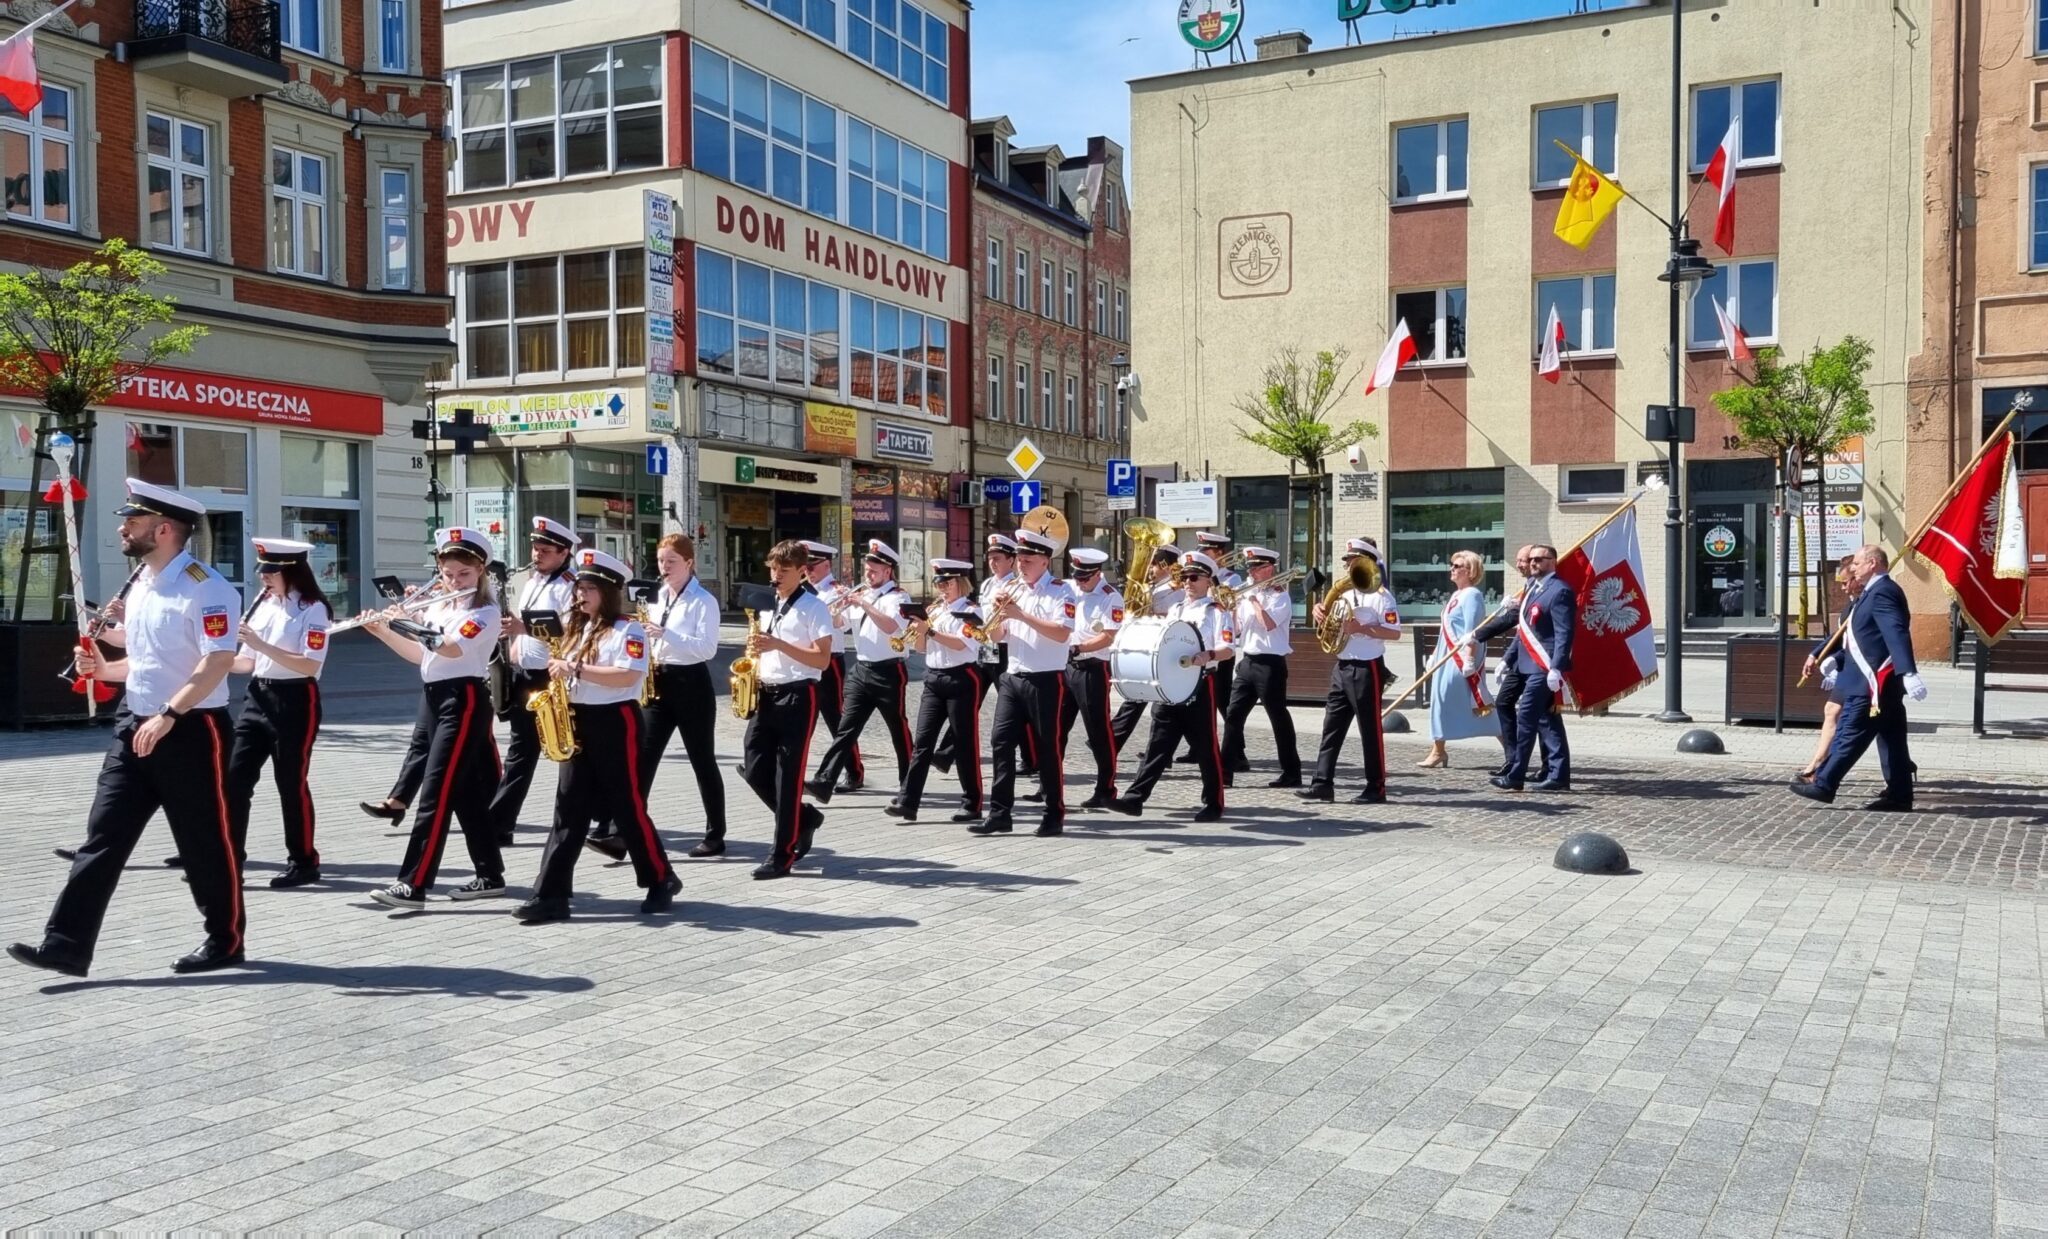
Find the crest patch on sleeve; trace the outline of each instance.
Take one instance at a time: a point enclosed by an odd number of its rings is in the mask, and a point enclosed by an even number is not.
[[[466,640],[480,635],[482,628],[475,619],[471,618],[466,620],[460,627],[458,631],[461,638]]]
[[[640,638],[627,638],[625,646],[627,656],[632,659],[642,659],[645,655],[645,644]]]
[[[309,651],[318,651],[324,649],[327,643],[327,631],[318,629],[308,631],[306,638],[306,646]]]
[[[228,636],[230,623],[227,608],[208,608],[202,614],[203,631],[208,638],[219,639]]]
[[[1387,610],[1384,614],[1384,623],[1390,625],[1398,624],[1399,619],[1398,612],[1394,610]]]
[[[1122,623],[1126,614],[1122,608],[1112,608],[1110,614],[1111,621],[1115,623]]]

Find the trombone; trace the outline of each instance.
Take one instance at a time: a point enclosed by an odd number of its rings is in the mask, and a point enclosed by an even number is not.
[[[1212,593],[1218,604],[1227,610],[1234,610],[1239,603],[1252,595],[1273,590],[1288,591],[1294,582],[1303,578],[1305,574],[1304,569],[1294,568],[1275,575],[1267,580],[1259,582],[1248,581],[1241,587],[1233,588],[1218,581],[1212,588]]]

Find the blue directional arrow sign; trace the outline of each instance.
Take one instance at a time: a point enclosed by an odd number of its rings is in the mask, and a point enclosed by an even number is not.
[[[1025,480],[1013,480],[1010,488],[1011,510],[1012,515],[1024,515],[1041,504],[1042,483]]]
[[[663,443],[647,443],[646,448],[646,473],[655,476],[667,476],[669,472],[670,458],[670,446]]]

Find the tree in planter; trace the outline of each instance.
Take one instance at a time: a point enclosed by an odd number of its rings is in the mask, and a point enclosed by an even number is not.
[[[177,302],[149,289],[168,269],[152,256],[116,238],[106,242],[93,255],[60,273],[41,269],[0,274],[0,387],[33,395],[39,404],[27,518],[22,531],[11,615],[23,617],[48,442],[55,433],[68,433],[80,445],[74,468],[81,478],[87,471],[94,407],[117,394],[127,379],[168,358],[186,354],[206,332],[200,325],[171,326]]]
[[[1814,562],[1817,578],[1825,574],[1826,526],[1825,458],[1851,440],[1874,429],[1871,401],[1864,382],[1874,349],[1868,341],[1849,335],[1833,346],[1813,352],[1796,363],[1787,363],[1777,347],[1758,350],[1754,375],[1744,384],[1712,395],[1713,402],[1734,423],[1743,447],[1772,451],[1782,472],[1788,459],[1814,464],[1820,471],[1817,495],[1821,534]],[[1802,571],[1799,589],[1800,626],[1803,632],[1809,612],[1809,587]],[[1804,517],[1799,521],[1800,563],[1806,563]],[[1823,577],[1820,612],[1826,620],[1825,586]]]
[[[1341,346],[1333,350],[1322,350],[1306,361],[1294,347],[1281,348],[1264,367],[1260,389],[1237,397],[1232,406],[1249,421],[1236,427],[1239,438],[1289,460],[1290,477],[1297,467],[1315,484],[1309,508],[1309,544],[1314,573],[1320,575],[1323,556],[1322,515],[1326,459],[1368,438],[1378,438],[1378,425],[1360,419],[1336,426],[1327,419],[1363,366],[1347,369],[1349,350]]]

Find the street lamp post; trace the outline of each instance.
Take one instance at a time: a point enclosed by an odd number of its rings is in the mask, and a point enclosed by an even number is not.
[[[1117,420],[1115,440],[1120,450],[1129,455],[1127,400],[1131,366],[1127,355],[1119,350],[1109,362],[1114,379],[1114,414]],[[1123,533],[1127,510],[1118,508],[1115,524],[1115,547],[1123,547]],[[1132,569],[1126,565],[1126,573]],[[1142,491],[1142,480],[1138,487]]]

